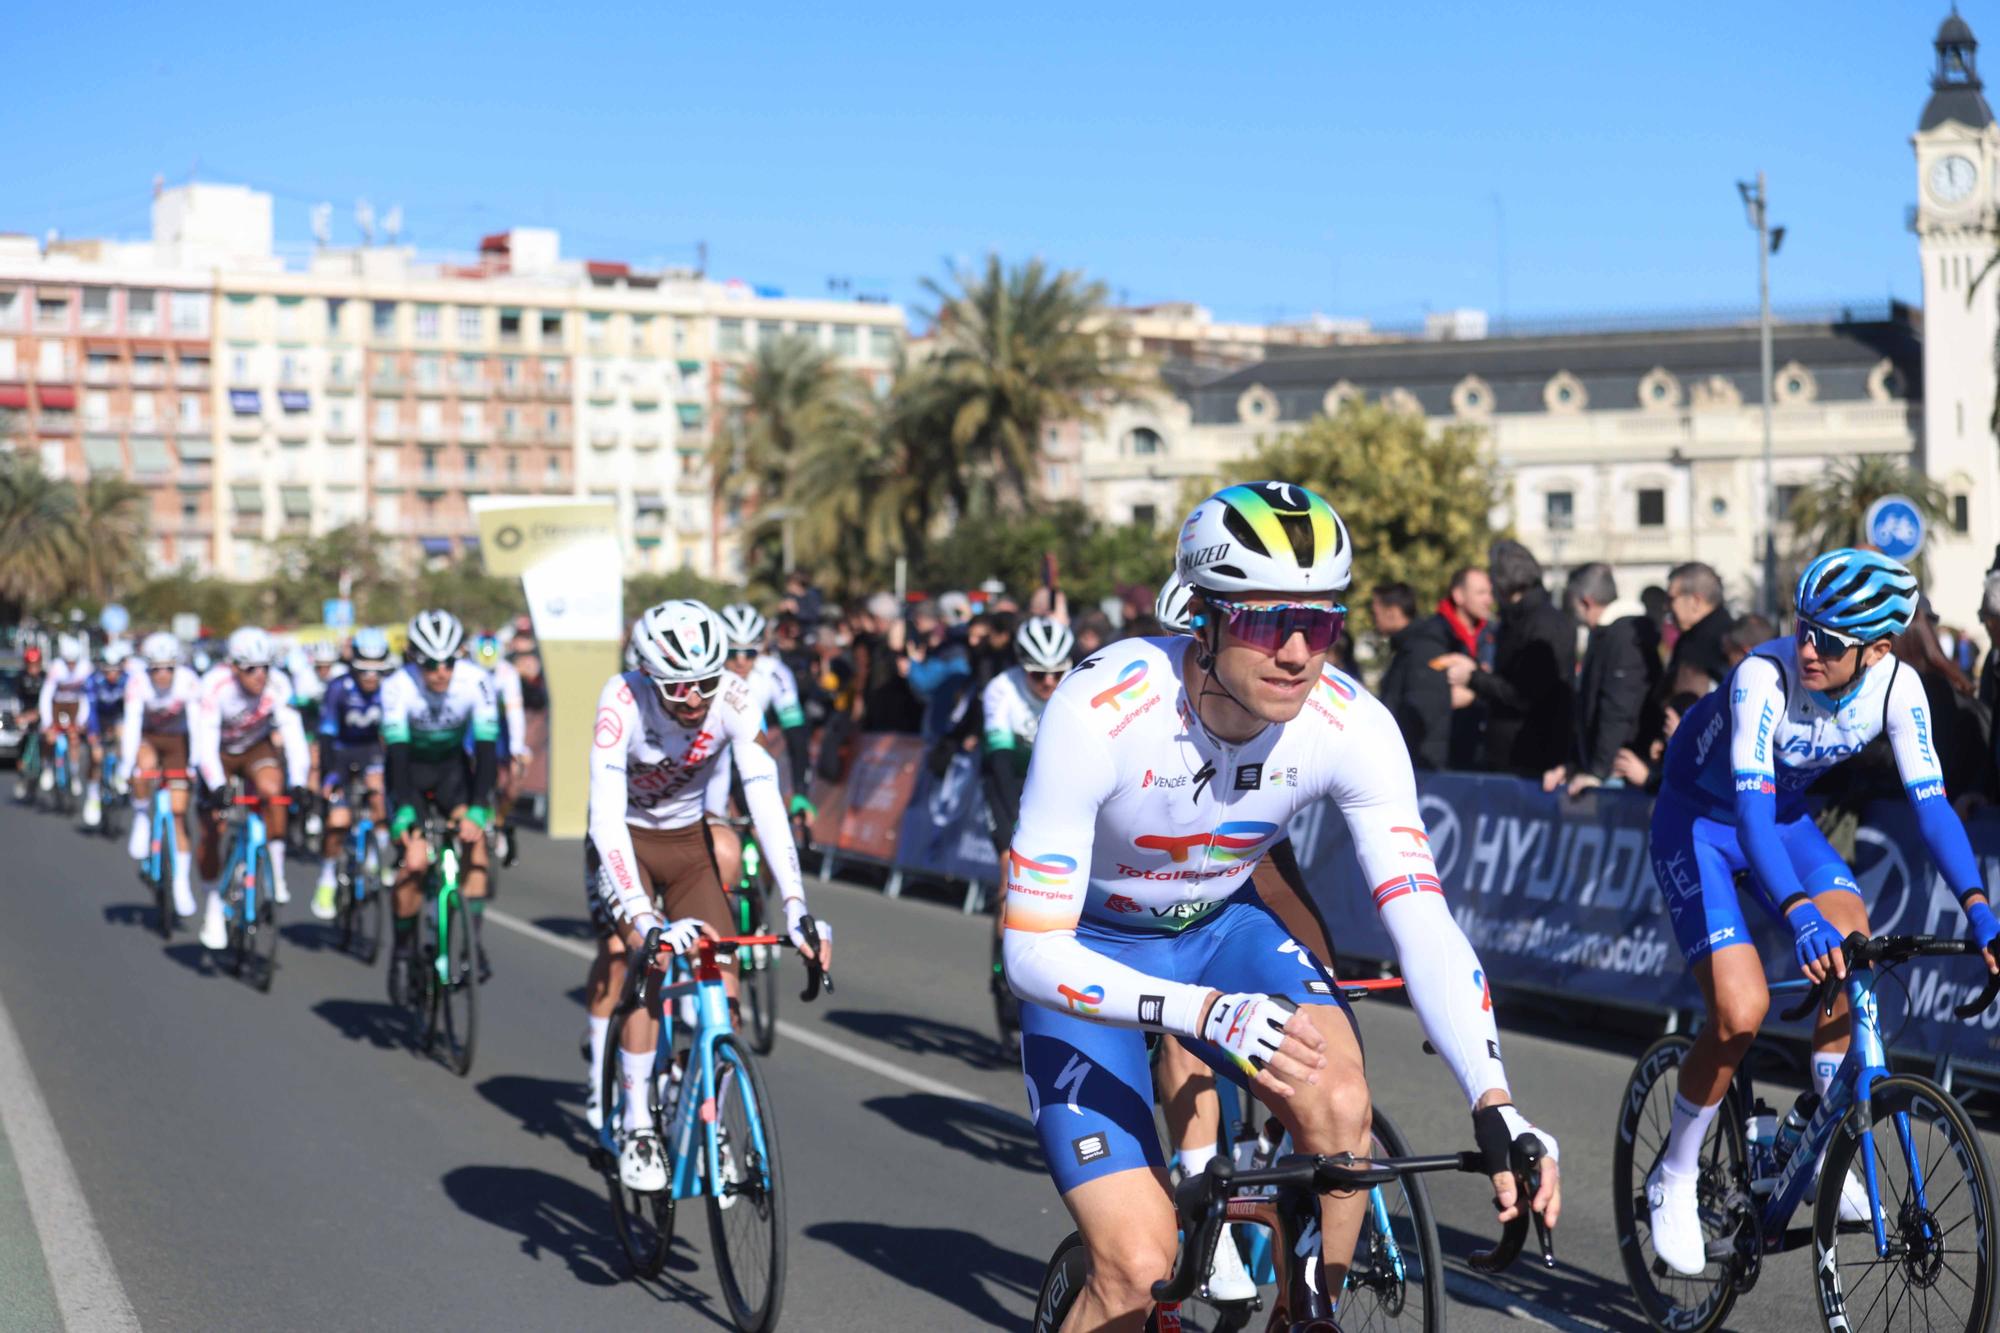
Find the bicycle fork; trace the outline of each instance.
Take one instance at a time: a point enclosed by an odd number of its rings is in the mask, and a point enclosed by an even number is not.
[[[447,845],[440,850],[441,884],[437,899],[438,952],[433,964],[438,982],[442,985],[450,985],[449,905],[458,894],[458,860],[455,848]]]

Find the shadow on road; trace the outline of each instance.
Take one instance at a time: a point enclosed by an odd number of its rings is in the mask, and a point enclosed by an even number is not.
[[[930,1094],[912,1094],[872,1098],[863,1105],[893,1122],[905,1132],[970,1155],[983,1162],[1006,1166],[1036,1176],[1047,1173],[1036,1135],[1026,1122],[977,1103]]]
[[[303,951],[314,953],[328,952],[339,953],[337,925],[316,921],[297,921],[281,927],[281,935],[286,942]]]
[[[150,903],[118,903],[109,905],[102,909],[103,919],[109,924],[139,926],[149,930],[156,929],[155,907]]]
[[[840,1009],[825,1013],[825,1022],[864,1037],[880,1041],[913,1055],[946,1055],[976,1069],[987,1070],[1018,1067],[1018,1061],[1005,1054],[993,1036],[964,1027],[906,1013],[861,1011]]]
[[[1562,1261],[1560,1231],[1557,1240],[1558,1267],[1549,1270],[1539,1262],[1532,1233],[1522,1257],[1504,1273],[1492,1276],[1473,1273],[1464,1266],[1466,1255],[1491,1247],[1495,1237],[1439,1224],[1439,1241],[1447,1260],[1447,1287],[1454,1300],[1504,1310],[1506,1298],[1527,1302],[1597,1329],[1644,1329],[1646,1325],[1623,1282],[1581,1270]]]
[[[517,1075],[502,1075],[486,1079],[477,1086],[478,1094],[519,1122],[522,1129],[539,1138],[553,1139],[586,1154],[593,1143],[582,1115],[584,1092],[580,1080],[560,1080]]]
[[[563,938],[594,942],[596,938],[595,929],[588,918],[545,916],[534,920],[532,924],[545,931]]]
[[[389,1050],[405,1050],[410,1044],[410,1017],[405,1010],[383,1002],[329,999],[314,1005],[312,1011],[351,1040],[364,1042],[378,1049]]]
[[[565,1263],[577,1279],[591,1286],[611,1287],[627,1281],[622,1254],[613,1232],[606,1198],[566,1178],[536,1169],[500,1166],[467,1166],[448,1172],[441,1181],[449,1197],[462,1211],[518,1236],[520,1252],[535,1260],[550,1256]]]
[[[221,970],[215,965],[212,954],[197,942],[189,942],[167,946],[162,951],[164,956],[200,976],[206,977],[221,975]]]
[[[1003,1308],[994,1292],[1018,1297],[1022,1308],[1031,1308],[1038,1293],[1046,1261],[1000,1248],[984,1237],[960,1230],[896,1226],[867,1222],[828,1222],[807,1228],[803,1235],[838,1248],[852,1258],[868,1264],[898,1282],[927,1292],[968,1313],[980,1327],[1028,1330],[1029,1318]]]

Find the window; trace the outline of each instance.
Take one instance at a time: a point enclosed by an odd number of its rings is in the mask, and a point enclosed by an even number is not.
[[[685,350],[688,339],[687,321],[677,318],[672,321],[673,337],[673,349],[677,355]]]
[[[1163,442],[1158,433],[1149,428],[1140,427],[1133,430],[1129,437],[1131,453],[1136,456],[1154,456],[1163,452]]]
[[[476,342],[483,337],[483,308],[475,306],[460,306],[457,311],[457,322],[458,336],[461,341]]]
[[[1958,533],[1963,534],[1967,532],[1969,527],[1969,496],[1962,494],[1955,494],[1950,497],[1950,523],[1953,530]]]
[[[16,345],[12,339],[0,339],[0,380],[11,380],[19,378]]]
[[[1574,516],[1573,493],[1568,491],[1550,491],[1545,494],[1545,528],[1550,531],[1568,531],[1574,528]]]
[[[81,314],[81,327],[86,331],[97,331],[108,329],[111,324],[111,292],[107,287],[87,287],[82,289]]]
[[[645,315],[633,315],[631,319],[630,351],[634,354],[645,354],[649,347],[651,338],[652,317]]]
[[[1135,504],[1132,508],[1132,524],[1149,529],[1155,526],[1157,519],[1157,506],[1152,504]]]
[[[208,386],[209,362],[204,358],[183,358],[176,366],[176,382],[183,387],[201,388]]]
[[[192,395],[182,395],[178,400],[178,422],[184,430],[201,428],[203,424],[203,402],[200,397]]]
[[[870,331],[870,355],[876,359],[883,360],[894,360],[899,348],[899,341],[896,329],[884,327],[872,327]]]
[[[758,321],[757,328],[757,338],[759,346],[765,346],[776,342],[783,337],[783,329],[780,322],[774,320]]]
[[[476,387],[481,381],[481,361],[474,357],[461,357],[457,364],[457,382],[463,387]]]
[[[540,337],[545,342],[560,343],[563,331],[563,315],[559,312],[545,312],[540,315]]]
[[[832,352],[837,357],[852,357],[858,354],[859,331],[857,326],[846,324],[834,324],[832,328]]]
[[[586,336],[589,346],[594,349],[601,349],[605,342],[608,334],[609,316],[602,312],[589,312],[587,316]]]
[[[419,428],[422,435],[427,438],[433,438],[442,434],[442,405],[435,401],[427,401],[420,404],[419,411]]]
[[[520,457],[518,453],[508,453],[505,460],[505,473],[507,482],[511,486],[519,484],[520,474]]]
[[[171,319],[173,332],[178,335],[206,336],[208,328],[208,300],[202,292],[174,292],[171,297]]]
[[[560,459],[555,456],[550,456],[546,462],[546,470],[545,474],[549,485],[561,485],[563,469]]]
[[[1665,491],[1661,488],[1642,488],[1637,491],[1637,524],[1641,527],[1660,527],[1665,525]]]
[[[477,404],[462,403],[459,407],[459,426],[462,437],[476,437],[483,431],[482,408]]]
[[[394,402],[379,401],[374,404],[375,412],[374,430],[379,435],[393,436],[398,433],[398,407]]]
[[[564,378],[563,366],[561,362],[544,362],[541,367],[543,382],[546,389],[553,391],[559,391],[563,388]]]
[[[83,400],[83,416],[87,425],[103,427],[108,424],[110,415],[110,403],[109,394],[99,391],[85,393]]]
[[[561,415],[559,409],[549,408],[545,414],[545,429],[552,434],[559,433],[561,429]]]
[[[416,307],[415,316],[415,338],[424,341],[436,341],[441,335],[441,308],[433,304],[421,304]]]
[[[155,394],[148,392],[136,392],[131,397],[131,411],[135,424],[143,423],[146,428],[151,429],[157,417],[157,400]]]
[[[437,462],[438,450],[433,448],[426,448],[421,451],[421,470],[426,478],[435,478],[437,471]]]
[[[277,332],[280,339],[294,340],[300,337],[301,303],[298,298],[280,298],[278,302],[277,321]]]
[[[1787,522],[1798,499],[1803,490],[1802,486],[1794,484],[1776,486],[1776,498],[1779,522]]]
[[[372,305],[372,328],[373,336],[379,339],[393,338],[395,331],[396,303],[392,301],[374,301]]]
[[[23,309],[18,288],[0,289],[0,328],[20,328]]]
[[[520,360],[510,358],[503,362],[503,383],[508,386],[517,386],[520,382]]]
[[[328,406],[327,419],[329,431],[333,433],[343,433],[347,427],[347,416],[348,404],[343,401],[333,401]]]
[[[36,302],[36,327],[43,330],[64,331],[68,328],[70,304],[67,295],[37,295]]]
[[[250,364],[251,358],[247,352],[239,350],[231,353],[231,384],[243,385],[250,383],[252,378]]]
[[[521,340],[522,324],[522,313],[517,309],[503,309],[500,313],[500,337],[504,343],[517,343]]]
[[[442,363],[437,356],[422,356],[417,359],[418,382],[422,388],[435,389],[442,386]]]
[[[103,384],[112,382],[115,363],[114,359],[109,353],[88,353],[86,360],[86,383]]]
[[[739,319],[723,319],[718,322],[718,348],[724,352],[741,352],[745,347],[743,321]]]
[[[70,367],[65,344],[54,340],[44,340],[39,344],[37,374],[39,379],[46,381],[62,381],[69,379]]]
[[[468,479],[478,477],[482,471],[483,463],[481,450],[473,449],[463,451],[464,468]]]
[[[158,332],[158,293],[151,289],[136,289],[127,291],[126,298],[127,329],[130,333],[151,335]]]
[[[335,297],[328,297],[325,301],[326,322],[325,326],[327,334],[333,337],[339,337],[341,332],[341,318],[346,303],[345,298]]]

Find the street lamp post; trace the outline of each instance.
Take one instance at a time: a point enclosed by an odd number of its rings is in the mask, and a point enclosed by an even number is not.
[[[1737,182],[1750,225],[1758,234],[1759,267],[1761,403],[1763,454],[1763,479],[1766,500],[1763,569],[1763,605],[1765,615],[1774,622],[1777,616],[1776,531],[1780,519],[1773,473],[1772,397],[1774,376],[1772,323],[1769,290],[1769,259],[1783,241],[1784,229],[1769,227],[1765,175],[1760,169],[1754,182]]]

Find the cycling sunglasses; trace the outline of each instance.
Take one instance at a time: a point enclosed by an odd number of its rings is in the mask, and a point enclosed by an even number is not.
[[[726,651],[726,656],[731,659],[749,658],[753,659],[760,655],[760,650],[755,648],[731,648]]]
[[[454,664],[454,658],[435,659],[419,655],[414,658],[415,664],[421,672],[430,672],[447,668]]]
[[[720,675],[702,681],[671,683],[655,683],[662,701],[670,707],[683,707],[712,699],[720,690],[722,683]]]
[[[1346,607],[1288,603],[1249,605],[1207,598],[1207,607],[1224,616],[1224,622],[1231,636],[1263,652],[1276,653],[1295,633],[1303,635],[1308,652],[1317,653],[1328,651],[1344,631]]]
[[[1864,646],[1862,641],[1802,618],[1797,621],[1795,636],[1799,647],[1811,645],[1816,656],[1823,658],[1838,658],[1847,652]]]
[[[1067,668],[1059,670],[1037,670],[1024,668],[1026,674],[1031,680],[1060,682],[1067,673]]]

